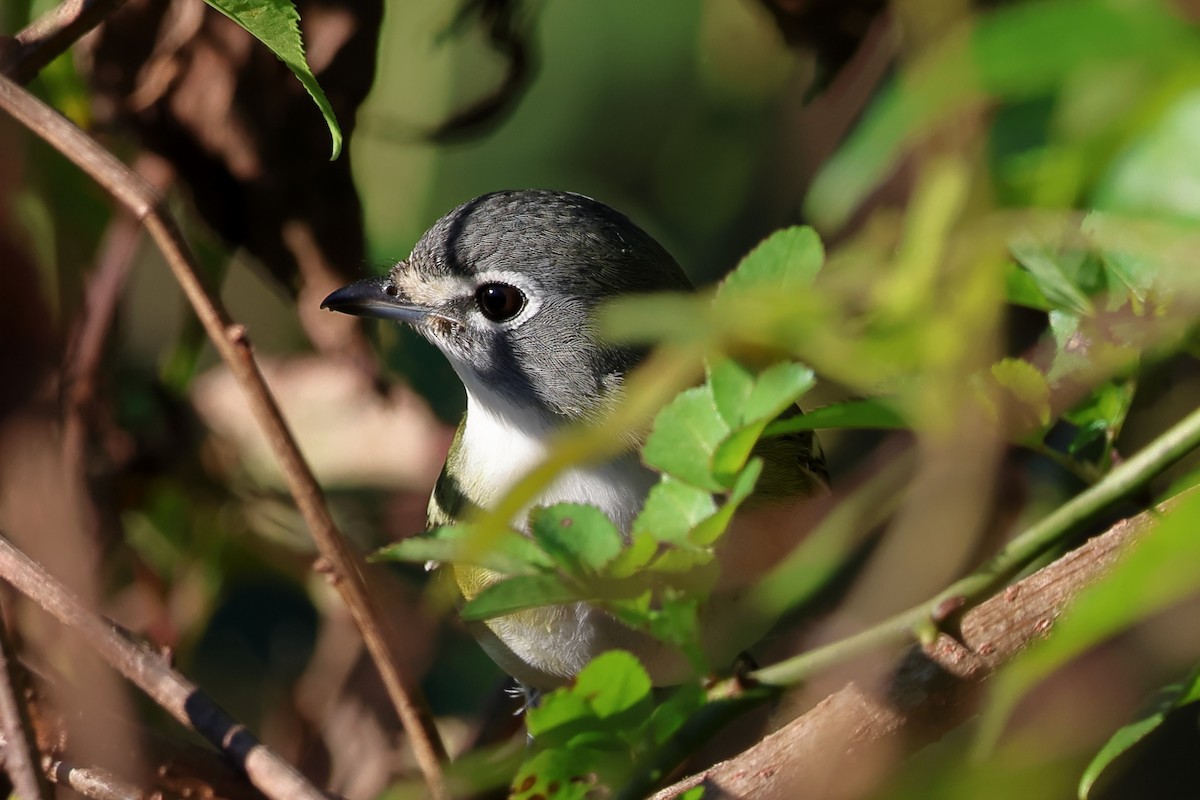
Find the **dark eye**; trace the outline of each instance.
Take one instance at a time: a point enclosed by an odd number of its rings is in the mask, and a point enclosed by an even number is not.
[[[490,320],[498,322],[510,319],[518,314],[524,306],[526,298],[520,290],[511,285],[499,283],[488,283],[479,287],[476,292],[476,301],[482,314]]]

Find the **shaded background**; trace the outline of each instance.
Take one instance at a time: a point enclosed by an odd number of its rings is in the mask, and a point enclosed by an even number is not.
[[[33,88],[164,189],[235,318],[247,324],[272,386],[325,488],[341,528],[367,551],[423,528],[424,506],[464,399],[452,372],[426,343],[394,326],[367,326],[315,310],[327,290],[403,258],[424,229],[449,208],[486,191],[530,186],[576,190],[619,208],[663,242],[699,284],[715,281],[771,230],[800,221],[809,182],[894,68],[903,48],[877,3],[636,2],[299,3],[310,58],[350,137],[347,157],[329,164],[327,133],[306,95],[282,66],[223,18],[192,0],[131,2],[94,36],[39,75]],[[224,706],[330,789],[352,797],[375,796],[407,764],[403,740],[339,601],[310,569],[315,552],[230,378],[221,370],[158,255],[94,186],[6,118],[0,121],[0,370],[0,524],[57,574],[127,627],[175,651],[179,666]],[[987,770],[962,772],[964,738],[931,748],[891,790],[916,796],[1012,796],[1065,797],[1096,746],[1179,661],[1137,642],[1132,649],[1099,653],[1056,690],[1060,705],[1029,723],[1062,722],[1044,738],[1021,739]],[[424,607],[420,569],[387,568],[410,668],[419,670],[453,749],[512,708],[498,691],[505,679],[459,627]],[[1016,163],[1053,143],[1054,98],[1035,96],[963,126],[996,169],[997,204],[1087,205],[1102,194],[1123,142],[1112,142],[1059,197],[1031,198]],[[19,609],[46,672],[63,672],[61,708],[106,707],[117,717],[155,716],[28,609]],[[1200,385],[1190,358],[1155,365],[1120,445],[1130,452],[1198,401]],[[1008,458],[995,536],[1057,505],[1081,484],[1041,460]],[[70,719],[70,748],[100,763],[122,763],[124,747],[90,714]],[[1195,770],[1166,757],[1143,770],[1133,785],[1162,796],[1189,796]],[[823,437],[836,479],[864,460],[879,440],[863,434]],[[91,303],[114,311],[91,362],[81,356],[81,324]],[[1009,351],[1020,352],[1044,330],[1045,316],[1014,313],[1007,330]],[[901,209],[912,174],[907,161],[866,206]],[[968,8],[931,3],[926,30],[907,34],[919,42]],[[19,29],[43,4],[8,3],[0,12],[4,32]],[[1186,609],[1162,623],[1171,641],[1190,641]],[[844,229],[821,232],[833,243],[855,234],[866,209]],[[841,396],[828,386],[811,403]],[[1139,796],[1122,783],[1113,796]],[[1177,751],[1163,744],[1145,759]],[[1182,725],[1182,748],[1196,736]]]

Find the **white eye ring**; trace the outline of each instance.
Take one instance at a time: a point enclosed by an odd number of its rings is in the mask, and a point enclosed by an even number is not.
[[[473,297],[477,311],[488,327],[507,329],[516,328],[537,314],[541,304],[540,295],[537,284],[525,275],[506,271],[486,271],[475,276]]]

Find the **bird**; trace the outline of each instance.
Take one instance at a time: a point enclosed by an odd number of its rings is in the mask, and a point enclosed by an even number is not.
[[[645,349],[604,340],[593,319],[602,302],[621,295],[694,289],[686,273],[662,245],[623,214],[599,201],[563,190],[522,189],[492,192],[463,203],[436,221],[420,238],[409,255],[382,276],[363,279],[332,292],[321,308],[408,324],[441,351],[466,389],[466,409],[427,507],[430,528],[464,521],[475,510],[493,508],[513,485],[548,456],[557,432],[598,420],[620,398],[625,378],[645,358]],[[506,672],[529,690],[540,692],[568,684],[592,658],[607,650],[625,649],[639,657],[657,686],[678,682],[690,667],[681,651],[621,622],[604,610],[582,601],[522,610],[469,625],[485,651]],[[589,504],[602,510],[625,536],[658,475],[642,462],[635,444],[603,463],[569,468],[542,490],[530,507],[565,502]],[[799,476],[787,484],[798,497],[818,489],[824,475],[820,453],[809,433],[774,440],[768,458]],[[455,582],[467,601],[503,576],[480,566],[451,564]],[[519,530],[529,509],[511,523]]]

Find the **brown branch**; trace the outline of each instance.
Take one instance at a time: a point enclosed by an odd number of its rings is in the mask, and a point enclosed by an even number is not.
[[[334,577],[334,582],[358,626],[409,737],[418,764],[435,799],[448,797],[440,765],[445,753],[430,716],[412,680],[403,675],[389,648],[385,618],[375,606],[359,557],[348,546],[331,519],[322,494],[256,364],[244,326],[234,324],[214,294],[203,283],[191,253],[157,193],[149,184],[62,116],[7,79],[0,77],[0,107],[77,164],[142,222],[158,246],[214,346],[245,393],[251,410],[276,456],[294,499]]]
[[[196,731],[240,766],[254,785],[270,798],[312,800],[326,800],[325,796],[288,763],[260,742],[197,687],[165,663],[161,655],[126,638],[116,626],[89,612],[69,591],[13,545],[7,538],[0,536],[0,576],[77,634],[111,666],[140,688],[180,722]]]
[[[0,733],[3,737],[3,762],[17,796],[31,800],[46,800],[54,795],[38,768],[40,757],[35,734],[24,699],[22,673],[5,626],[0,621]]]
[[[93,768],[74,767],[62,761],[47,759],[46,774],[55,784],[68,787],[84,797],[93,800],[146,800],[147,795],[138,788],[122,781],[107,771]]]
[[[28,83],[42,69],[123,4],[127,0],[65,0],[16,34],[0,54],[0,72],[19,84]]]
[[[897,756],[938,738],[963,721],[971,711],[971,689],[1033,641],[1043,638],[1066,606],[1086,587],[1103,578],[1129,544],[1153,528],[1159,513],[1153,509],[1126,520],[967,612],[961,622],[958,638],[943,633],[928,647],[913,646],[880,690],[870,691],[851,683],[824,699],[812,709],[734,758],[655,793],[654,800],[668,800],[701,783],[723,797],[793,798],[798,786],[821,788],[807,796],[846,796],[847,781],[871,780]]]

